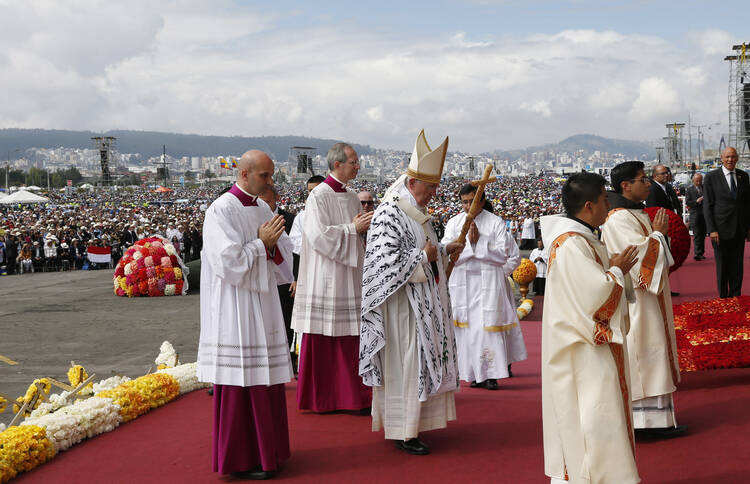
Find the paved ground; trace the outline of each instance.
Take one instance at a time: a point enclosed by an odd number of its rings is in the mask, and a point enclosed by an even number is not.
[[[20,396],[34,378],[49,376],[67,383],[66,373],[71,359],[83,365],[89,373],[97,373],[97,380],[111,376],[112,371],[133,377],[144,374],[154,362],[162,342],[166,339],[173,344],[183,362],[196,361],[199,332],[199,294],[195,293],[185,296],[149,298],[124,298],[113,295],[111,270],[35,274],[0,277],[0,354],[19,363],[13,367],[0,360],[0,392],[12,397]],[[12,417],[10,408],[0,415],[0,422],[8,424]]]

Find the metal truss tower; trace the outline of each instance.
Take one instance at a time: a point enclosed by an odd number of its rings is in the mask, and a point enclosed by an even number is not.
[[[99,151],[102,176],[102,185],[107,186],[111,185],[112,179],[109,166],[116,138],[109,136],[104,137],[93,137],[91,138],[98,153]]]
[[[289,159],[292,164],[297,163],[297,173],[301,174],[308,173],[314,176],[315,174],[313,164],[313,157],[314,153],[317,148],[304,146],[292,146],[290,149]]]
[[[750,44],[744,43],[731,47],[735,54],[727,56],[723,59],[730,62],[728,98],[729,128],[728,146],[736,147],[739,156],[739,162],[750,163],[750,51]]]
[[[685,161],[684,156],[684,142],[682,132],[682,128],[685,128],[685,123],[672,123],[666,124],[667,132],[667,137],[664,138],[665,146],[666,158],[663,163],[673,169],[682,168]]]

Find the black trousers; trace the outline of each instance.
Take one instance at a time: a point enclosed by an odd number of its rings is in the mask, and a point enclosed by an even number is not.
[[[690,228],[693,232],[694,252],[694,257],[702,257],[704,254],[704,247],[706,235],[706,228],[705,219],[696,215],[698,214],[691,213],[690,218]]]
[[[723,298],[740,296],[743,276],[743,264],[745,243],[745,239],[743,235],[738,235],[731,239],[727,240],[721,239],[718,245],[712,242],[715,255],[716,263],[717,281],[719,296]]]
[[[544,295],[545,291],[545,288],[546,278],[540,277],[538,277],[534,279],[533,285],[534,293],[537,295]]]

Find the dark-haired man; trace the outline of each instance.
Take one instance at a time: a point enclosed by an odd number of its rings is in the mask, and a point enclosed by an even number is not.
[[[460,379],[471,383],[473,387],[482,386],[490,391],[498,389],[497,379],[508,378],[510,364],[527,359],[527,353],[516,310],[514,297],[507,279],[520,263],[521,259],[516,242],[507,229],[504,220],[492,213],[492,207],[482,194],[484,209],[472,221],[465,246],[457,260],[448,283],[454,321]],[[473,185],[467,184],[460,189],[459,195],[463,211],[448,221],[442,243],[446,245],[458,239],[477,190]]]
[[[728,146],[722,153],[722,167],[708,173],[705,178],[703,212],[705,217],[706,229],[710,236],[715,255],[718,291],[721,298],[740,296],[742,287],[745,239],[750,240],[750,184],[747,173],[735,167],[739,158],[736,149]]]
[[[635,300],[629,303],[628,309],[631,327],[628,336],[630,378],[633,403],[634,425],[636,429],[648,429],[651,433],[663,436],[674,436],[685,432],[688,427],[676,425],[672,394],[680,380],[668,270],[674,262],[667,242],[668,216],[665,208],[660,209],[652,222],[644,209],[643,202],[649,195],[650,182],[640,161],[628,161],[615,166],[611,172],[612,192],[607,193],[612,208],[606,222],[602,227],[602,240],[611,252],[619,252],[632,245],[637,246],[639,262],[630,269],[631,286],[635,291]]]
[[[628,316],[626,297],[628,286],[626,275],[636,261],[636,247],[628,246],[619,254],[610,255],[598,236],[598,227],[605,221],[609,209],[604,178],[597,174],[583,172],[569,177],[562,189],[562,199],[567,215],[544,216],[541,220],[541,231],[550,253],[546,289],[547,301],[555,303],[545,305],[543,313],[542,340],[542,384],[544,452],[545,472],[553,484],[607,482],[628,484],[640,482],[634,455],[634,439],[629,392],[626,375]]]
[[[676,192],[669,182],[671,174],[666,166],[659,164],[652,169],[652,182],[650,186],[649,193],[646,199],[646,206],[649,207],[655,206],[665,208],[673,211],[682,217],[682,205],[678,197]]]

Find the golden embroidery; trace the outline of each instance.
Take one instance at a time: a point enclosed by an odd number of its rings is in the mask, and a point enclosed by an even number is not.
[[[651,285],[654,273],[654,268],[657,262],[660,245],[659,241],[653,238],[650,238],[646,251],[641,264],[639,275],[639,286],[645,290]]]
[[[570,236],[577,235],[581,235],[575,232],[566,232],[557,237],[552,244],[550,251],[548,266],[548,273],[556,257],[556,251]]]
[[[635,455],[635,447],[633,426],[632,419],[632,413],[630,407],[630,399],[625,370],[625,363],[623,345],[611,343],[609,346],[617,368],[620,388],[622,396],[624,414],[625,414],[629,437],[634,457]]]
[[[668,349],[668,355],[673,383],[676,386],[679,381],[679,372],[676,366],[672,343],[668,322],[666,310],[666,304],[664,298],[663,291],[657,296],[661,312],[665,332],[667,351]]]
[[[517,326],[519,324],[515,322],[510,324],[497,326],[484,326],[484,331],[491,332],[505,332],[510,330]]]
[[[615,283],[610,295],[606,301],[595,313],[593,318],[595,323],[594,332],[594,342],[598,345],[609,343],[612,338],[612,331],[609,326],[610,320],[616,311],[619,304],[623,289],[619,284]],[[614,276],[607,270],[607,274],[614,280]]]
[[[469,326],[468,322],[460,322],[456,320],[454,320],[454,326],[462,328],[468,328]]]

